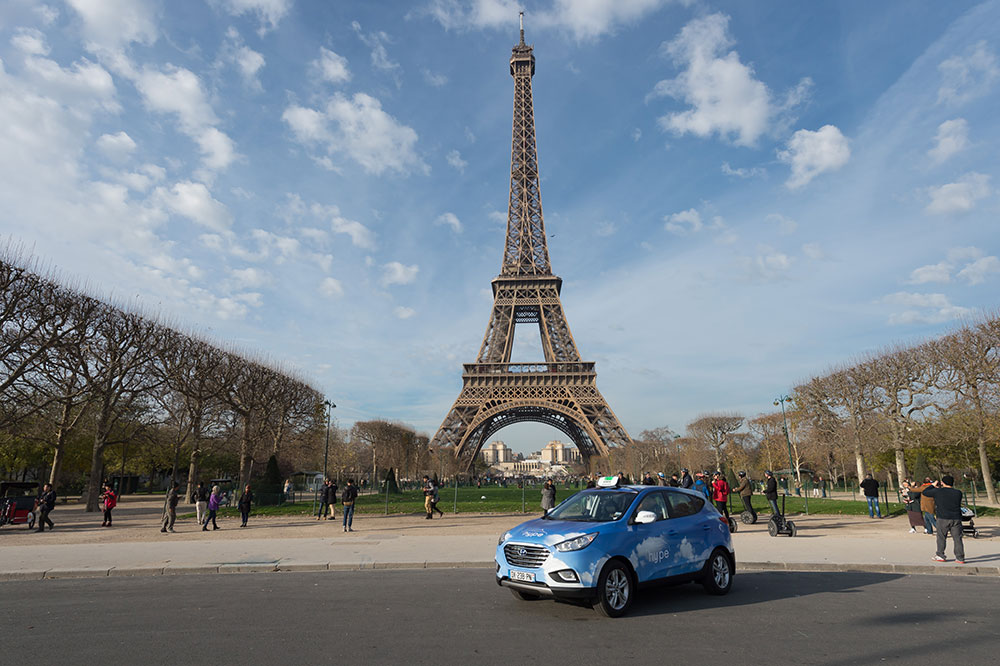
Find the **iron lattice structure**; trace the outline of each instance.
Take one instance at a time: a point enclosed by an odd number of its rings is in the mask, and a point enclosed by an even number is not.
[[[588,464],[607,455],[610,447],[631,443],[631,439],[597,388],[594,363],[582,361],[564,314],[560,298],[562,280],[551,272],[541,202],[532,94],[532,77],[535,71],[533,47],[525,44],[522,24],[519,43],[512,50],[509,69],[514,81],[514,94],[510,189],[506,237],[501,274],[492,281],[494,305],[476,362],[464,365],[462,390],[431,443],[452,447],[463,468],[468,469],[489,437],[506,425],[526,421],[545,423],[562,431],[573,441]],[[511,363],[515,325],[537,324],[545,360],[540,363]]]

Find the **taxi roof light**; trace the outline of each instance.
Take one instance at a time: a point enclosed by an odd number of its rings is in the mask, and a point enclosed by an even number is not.
[[[601,488],[605,488],[618,487],[619,485],[620,477],[616,475],[614,476],[605,476],[598,479],[596,485]]]

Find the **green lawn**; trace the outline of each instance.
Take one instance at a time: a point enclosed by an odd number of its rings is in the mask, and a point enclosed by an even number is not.
[[[522,511],[522,490],[516,487],[503,488],[493,486],[484,488],[460,487],[457,492],[457,513],[518,513]],[[865,501],[809,498],[809,515],[867,515],[867,505]],[[414,490],[388,496],[388,514],[423,514],[424,499],[422,491]],[[255,506],[251,515],[262,516],[291,515],[297,516],[313,514],[312,500],[302,499],[293,504],[289,503],[278,506]],[[359,495],[356,507],[357,514],[386,514],[386,495]],[[527,514],[540,514],[540,487],[529,488],[524,491],[524,507]],[[440,493],[439,509],[451,514],[456,509],[454,488],[443,488]],[[786,500],[786,514],[805,513],[805,500],[790,496]],[[882,515],[902,515],[905,511],[901,504],[893,501],[890,506],[882,505]],[[768,504],[762,495],[753,495],[753,505],[759,513],[769,513]],[[557,502],[565,499],[577,491],[575,487],[570,490],[560,486],[557,491]],[[731,513],[738,514],[742,509],[742,504],[738,497],[732,497],[730,507]],[[977,507],[977,515],[1000,515],[1000,510]],[[220,516],[238,516],[239,512],[234,506],[220,510]],[[188,513],[180,517],[192,517],[195,513]]]

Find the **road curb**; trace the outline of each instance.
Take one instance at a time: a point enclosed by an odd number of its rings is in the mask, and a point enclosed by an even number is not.
[[[262,563],[144,567],[124,567],[38,570],[0,571],[0,582],[7,582],[64,579],[121,577],[145,577],[179,575],[290,573],[299,572],[387,570],[467,568],[480,569],[492,569],[495,565],[493,561],[413,562],[378,562],[367,560],[353,563],[315,562]],[[934,565],[875,563],[866,564],[821,562],[742,562],[737,565],[737,572],[869,573],[911,575],[934,575],[1000,577],[1000,566],[974,566],[945,563]]]

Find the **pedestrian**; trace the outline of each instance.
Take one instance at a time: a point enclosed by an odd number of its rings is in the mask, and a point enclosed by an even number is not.
[[[900,486],[901,495],[904,501],[909,524],[910,526],[909,533],[915,533],[918,527],[924,527],[924,521],[921,510],[919,500],[920,502],[921,492],[917,490],[917,486],[908,478],[903,480]]]
[[[716,507],[727,519],[729,518],[728,503],[728,497],[730,493],[730,488],[728,483],[723,476],[721,471],[717,471],[714,475],[712,486],[712,498]]]
[[[329,498],[331,482],[327,477],[323,483],[319,490],[318,497],[318,506],[316,518],[317,520],[321,520],[326,516],[329,509],[330,496]],[[337,501],[334,497],[333,502]]]
[[[586,487],[587,489],[596,488],[596,480],[594,476],[588,476],[587,479]]]
[[[42,491],[36,499],[38,516],[38,523],[37,532],[43,532],[46,524],[48,525],[50,530],[55,527],[49,516],[50,512],[54,509],[56,500],[56,494],[51,485],[47,483],[43,485]]]
[[[422,487],[424,498],[424,506],[426,515],[425,518],[429,520],[433,518],[433,513],[432,506],[434,490],[433,485],[430,480],[428,475],[424,475],[422,478]]]
[[[354,484],[352,479],[348,479],[347,484],[342,494],[342,503],[344,508],[343,523],[345,532],[353,531],[352,526],[355,504],[358,493],[358,491]]]
[[[690,474],[688,469],[684,468],[681,470],[680,487],[683,488],[689,489],[693,487],[694,482]]]
[[[757,522],[757,514],[752,505],[752,495],[753,491],[752,484],[749,480],[745,471],[738,472],[739,481],[738,485],[733,491],[738,493],[744,506],[744,510],[748,512],[752,515],[752,522]]]
[[[211,492],[208,499],[207,506],[208,511],[203,524],[203,531],[208,531],[208,524],[210,520],[213,526],[213,531],[219,529],[216,522],[217,512],[219,508],[221,497],[219,486],[217,485],[212,487]]]
[[[662,486],[668,486],[669,483],[663,472],[658,472],[656,482],[657,480],[657,485]]]
[[[445,513],[438,508],[438,503],[440,498],[439,493],[439,484],[436,479],[432,480],[433,490],[433,496],[431,505],[432,511],[437,512],[443,518]]]
[[[209,491],[206,487],[203,481],[200,480],[194,494],[194,499],[196,506],[196,518],[199,524],[203,524],[206,517],[209,498]]]
[[[925,534],[934,534],[934,530],[937,525],[935,515],[935,501],[933,497],[924,493],[926,489],[933,486],[931,479],[926,476],[923,483],[915,489],[920,492],[920,507],[924,522],[924,528]]]
[[[642,480],[642,485],[651,486],[656,484],[656,482],[652,476],[650,472],[646,471]]]
[[[254,497],[250,484],[246,484],[245,488],[238,501],[238,508],[241,514],[241,519],[242,521],[240,527],[246,527],[252,504]]]
[[[880,520],[882,517],[880,510],[878,493],[880,485],[878,481],[874,479],[872,474],[868,473],[865,478],[860,484],[867,502],[870,518],[874,518],[877,516]]]
[[[702,493],[706,498],[710,498],[711,491],[708,483],[706,479],[707,475],[705,472],[697,472],[695,481],[692,489]]]
[[[680,487],[681,484],[677,473],[673,473],[668,482],[669,487]]]
[[[110,483],[105,483],[103,492],[100,497],[104,509],[102,527],[112,527],[112,510],[117,506],[117,497]]]
[[[765,485],[764,494],[771,508],[773,517],[781,514],[777,504],[778,491],[777,488],[777,483],[771,470],[768,470],[764,472],[766,480]]]
[[[555,507],[556,497],[556,489],[550,480],[546,480],[541,491],[541,507],[544,514]]]
[[[326,520],[336,520],[336,510],[338,487],[337,483],[331,479],[327,498],[329,513]]]
[[[175,480],[166,494],[162,522],[161,533],[174,532],[174,526],[176,519],[176,509],[179,502],[179,483]]]
[[[292,484],[291,479],[286,479],[283,486],[282,494],[285,501],[292,501]]]
[[[820,498],[820,489],[819,480],[812,480],[812,496],[816,498]]]
[[[827,482],[821,475],[818,483],[821,494],[821,498],[827,498]]]
[[[939,482],[921,492],[935,500],[935,513],[938,530],[936,537],[936,553],[933,560],[940,562],[947,561],[945,556],[946,540],[950,533],[953,540],[955,562],[959,564],[965,564],[961,508],[963,492],[953,487],[955,479],[950,475],[943,475]]]

